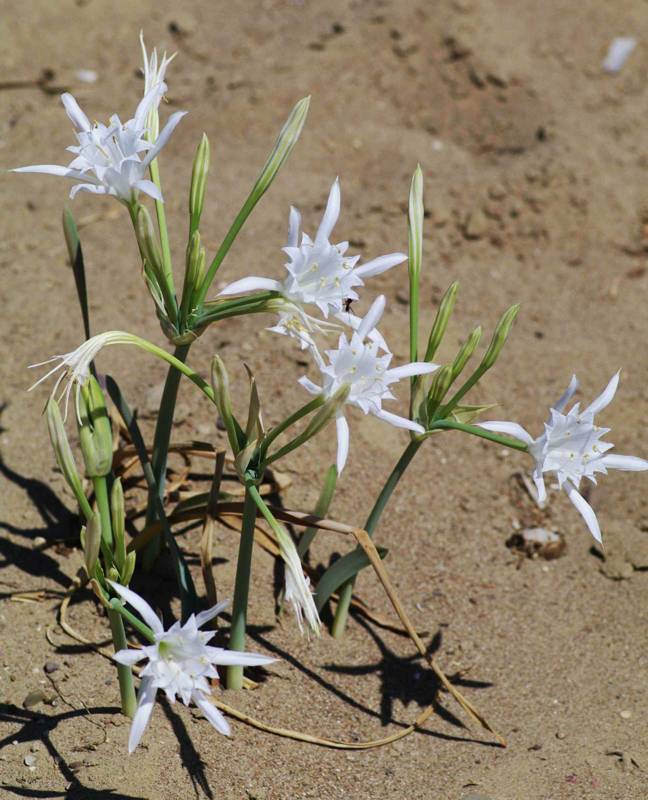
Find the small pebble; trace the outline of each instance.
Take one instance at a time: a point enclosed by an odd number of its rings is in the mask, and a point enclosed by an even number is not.
[[[43,548],[47,544],[47,540],[42,536],[38,536],[33,539],[32,545],[33,550],[39,550]]]
[[[36,756],[32,754],[30,754],[25,756],[23,760],[25,765],[29,767],[31,767],[35,766],[36,762]]]
[[[50,674],[60,669],[60,665],[55,661],[47,661],[44,666],[45,673]]]
[[[631,718],[632,716],[632,712],[628,710],[624,710],[620,712],[620,715],[622,719],[627,720]]]
[[[557,731],[555,735],[557,739],[562,740],[563,740],[566,738],[566,734],[562,731]]]

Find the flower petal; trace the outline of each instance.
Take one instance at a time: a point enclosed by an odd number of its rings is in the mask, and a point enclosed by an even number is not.
[[[600,527],[597,518],[593,509],[577,490],[574,485],[567,481],[564,485],[565,490],[569,498],[581,515],[586,523],[591,534],[598,543],[602,545],[602,537]]]
[[[398,367],[387,370],[386,375],[390,380],[393,379],[399,380],[403,378],[418,375],[431,373],[438,369],[440,365],[429,362],[411,362],[411,363]]]
[[[203,693],[194,691],[193,695],[193,699],[195,703],[201,710],[207,719],[218,732],[227,736],[231,735],[231,730],[227,721],[220,711],[215,707]]]
[[[233,282],[220,291],[218,296],[225,296],[241,294],[256,291],[280,291],[282,287],[280,282],[275,280],[261,277],[255,277],[251,276]]]
[[[364,279],[378,275],[407,260],[407,256],[402,253],[392,253],[375,258],[355,269],[354,273],[358,276]]]
[[[198,628],[202,627],[207,622],[215,617],[223,611],[230,603],[229,599],[225,599],[209,609],[199,612],[195,617],[196,624]]]
[[[570,382],[567,388],[556,403],[551,407],[558,412],[562,412],[565,407],[579,387],[579,383],[576,375],[572,375]]]
[[[125,648],[113,654],[112,659],[117,662],[124,665],[130,666],[137,663],[147,657],[146,654],[142,649],[133,649]]]
[[[596,414],[605,408],[612,400],[617,390],[620,374],[619,370],[611,379],[604,390],[582,413],[583,415],[589,413]]]
[[[301,214],[295,207],[291,206],[289,216],[289,228],[287,246],[289,247],[298,248],[299,244],[299,235],[301,224]]]
[[[374,301],[359,325],[356,332],[362,341],[377,325],[381,318],[385,308],[386,302],[384,295],[379,295]]]
[[[407,429],[419,433],[424,433],[425,429],[420,424],[409,419],[392,413],[382,409],[373,412],[375,416],[396,427]]]
[[[336,464],[338,475],[342,473],[348,457],[350,439],[348,423],[343,415],[339,415],[336,419],[337,445],[337,449]]]
[[[315,243],[320,243],[329,239],[340,213],[340,194],[339,179],[336,178],[331,188],[329,195],[325,212],[316,235]]]
[[[533,471],[533,480],[537,490],[538,494],[538,504],[544,504],[547,498],[546,487],[544,481],[543,474],[540,468]]]
[[[157,156],[168,141],[179,122],[187,112],[181,111],[172,114],[164,127],[160,132],[152,148],[147,153],[142,162],[143,167],[147,167]],[[159,86],[164,86],[164,84],[159,84]]]
[[[607,454],[600,461],[609,469],[615,469],[625,471],[642,471],[648,469],[648,461],[638,457],[613,454]]]
[[[208,648],[209,654],[210,662],[219,666],[227,666],[231,665],[238,666],[258,666],[273,663],[279,659],[261,654],[251,653],[243,651],[229,650],[218,648]]]
[[[297,382],[310,393],[316,395],[321,394],[322,388],[305,376],[300,377]]]
[[[8,171],[19,173],[36,173],[49,174],[57,176],[69,178],[82,181],[100,183],[95,179],[93,175],[59,165],[32,165],[27,167],[14,168]]]
[[[163,202],[163,197],[159,188],[152,181],[145,179],[140,179],[133,186],[158,201]]]
[[[61,100],[65,108],[66,113],[79,132],[84,131],[90,131],[92,127],[90,122],[87,116],[81,109],[76,100],[71,93],[66,92],[61,95]]]
[[[486,422],[476,423],[476,427],[480,427],[486,430],[511,436],[529,445],[534,441],[530,434],[518,423],[506,421],[488,421]]]
[[[109,584],[118,595],[126,602],[136,609],[142,618],[155,634],[162,634],[164,630],[162,623],[150,605],[144,599],[128,588],[108,579]]]
[[[154,684],[154,679],[150,677],[144,677],[141,682],[138,694],[138,707],[132,722],[128,742],[128,752],[131,753],[135,750],[139,743],[149,722],[155,699],[157,689]]]

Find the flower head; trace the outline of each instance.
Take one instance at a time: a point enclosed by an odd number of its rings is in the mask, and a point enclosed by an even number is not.
[[[288,244],[283,249],[289,260],[285,265],[288,275],[281,281],[259,277],[244,278],[225,287],[219,295],[232,295],[255,291],[277,291],[289,302],[298,307],[309,304],[317,305],[324,317],[343,311],[345,300],[358,300],[356,288],[364,285],[364,279],[381,273],[406,260],[407,256],[401,253],[386,254],[357,267],[359,256],[347,256],[348,242],[332,244],[329,240],[340,213],[340,182],[336,179],[331,188],[325,212],[314,240],[305,233],[301,233],[301,216],[298,210],[291,206],[289,218]]]
[[[617,390],[620,373],[616,373],[601,394],[581,412],[578,402],[567,413],[563,413],[566,406],[578,388],[578,380],[573,376],[566,391],[552,408],[542,434],[535,439],[520,425],[514,422],[496,421],[480,423],[480,427],[512,436],[527,444],[529,452],[536,462],[533,476],[541,503],[546,497],[544,473],[555,472],[560,488],[565,490],[569,498],[583,517],[592,535],[598,542],[602,541],[600,527],[594,511],[578,490],[582,479],[586,478],[596,484],[596,473],[607,474],[608,469],[639,471],[648,469],[648,461],[637,457],[608,453],[615,446],[602,438],[611,430],[595,425],[595,416],[611,402]]]
[[[65,410],[66,416],[71,391],[74,384],[84,386],[90,376],[90,365],[103,347],[116,344],[127,344],[137,340],[133,335],[120,331],[108,331],[90,338],[73,351],[65,354],[53,356],[45,361],[30,365],[30,369],[58,362],[51,369],[31,386],[28,391],[32,390],[55,373],[60,372],[52,392],[53,396],[62,382],[67,378],[67,383],[61,395],[65,397]],[[79,412],[77,407],[77,416]]]
[[[147,663],[140,673],[141,683],[138,695],[138,707],[132,723],[128,745],[129,753],[134,751],[142,737],[150,718],[157,690],[162,689],[172,704],[178,695],[186,706],[193,702],[201,709],[210,723],[222,734],[230,735],[230,728],[222,713],[207,699],[212,692],[208,680],[218,678],[217,666],[233,665],[253,666],[271,663],[277,659],[263,655],[222,649],[206,644],[214,635],[213,631],[199,631],[200,627],[221,612],[226,605],[226,601],[196,615],[192,614],[183,626],[178,621],[165,631],[158,617],[146,601],[130,589],[110,581],[110,585],[121,598],[135,608],[155,635],[155,643],[140,649],[123,649],[114,654],[113,659],[119,663],[131,666],[145,659]]]
[[[340,336],[337,349],[325,351],[329,364],[325,362],[316,349],[312,351],[323,378],[323,385],[319,386],[305,377],[300,378],[300,384],[312,394],[322,394],[328,399],[345,385],[351,388],[345,404],[356,406],[366,414],[370,413],[395,426],[421,433],[425,431],[420,424],[382,409],[382,401],[395,398],[390,389],[391,385],[406,377],[434,372],[439,365],[425,362],[415,362],[394,368],[389,367],[393,356],[380,335],[375,329],[385,308],[385,297],[380,295],[374,302],[349,339],[344,334]],[[345,465],[349,446],[349,430],[345,415],[341,411],[336,420],[338,441],[337,468],[340,474]]]
[[[145,177],[148,167],[168,141],[175,128],[186,112],[173,113],[158,136],[155,130],[153,142],[149,129],[151,115],[156,113],[161,99],[167,88],[162,78],[170,60],[164,56],[159,67],[155,50],[150,62],[145,61],[146,90],[133,118],[123,124],[117,115],[112,116],[107,125],[96,122],[92,125],[71,93],[64,93],[61,98],[66,111],[74,126],[77,144],[67,149],[76,155],[67,167],[56,165],[39,165],[17,168],[13,172],[29,172],[44,173],[69,178],[77,182],[70,192],[72,198],[80,191],[113,196],[126,204],[133,203],[140,191],[158,200],[163,200],[156,185]]]
[[[281,555],[285,565],[285,576],[284,599],[291,607],[294,613],[301,633],[304,634],[304,618],[307,626],[307,630],[319,637],[321,630],[321,623],[313,597],[309,578],[304,573],[298,552],[292,539],[283,526],[279,525],[276,529],[276,533]]]

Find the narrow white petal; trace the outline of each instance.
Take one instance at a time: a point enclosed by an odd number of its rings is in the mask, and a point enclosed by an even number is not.
[[[164,632],[163,626],[160,620],[151,607],[144,599],[128,588],[108,579],[109,584],[122,599],[136,609],[142,618],[155,634],[160,634]]]
[[[34,165],[25,167],[15,168],[10,170],[11,172],[22,173],[36,173],[49,174],[98,184],[99,182],[93,175],[75,170],[59,165]]]
[[[61,100],[68,116],[75,126],[78,131],[90,131],[92,126],[88,118],[81,109],[76,100],[70,93],[67,92],[61,95]]]
[[[394,253],[375,258],[355,269],[354,273],[358,276],[364,279],[378,275],[407,260],[407,256],[402,253]]]
[[[141,179],[134,184],[134,187],[148,195],[154,199],[163,202],[163,197],[159,188],[152,181],[145,179]]]
[[[210,659],[211,663],[221,666],[235,665],[244,666],[258,666],[268,664],[278,660],[274,657],[242,651],[228,650],[217,648],[211,648],[217,651],[217,654],[210,654]]]
[[[363,339],[376,327],[382,316],[385,308],[386,301],[384,295],[380,295],[375,299],[367,313],[357,328],[357,333],[361,340]]]
[[[187,112],[178,111],[172,114],[164,127],[160,132],[152,148],[147,153],[142,163],[144,167],[148,166],[152,160],[154,160],[168,141],[176,127],[182,118]]]
[[[289,217],[289,229],[287,246],[297,248],[299,245],[299,235],[301,224],[301,214],[295,207],[291,206]]]
[[[396,427],[407,429],[419,433],[424,433],[424,428],[419,424],[407,418],[394,414],[383,409],[378,410],[380,411],[373,412],[375,416]]]
[[[201,710],[207,719],[218,732],[227,736],[231,735],[231,730],[227,721],[220,711],[213,705],[205,695],[200,692],[194,691],[193,695],[193,699],[196,704]]]
[[[308,378],[304,376],[298,379],[298,383],[310,393],[314,395],[321,394],[322,388],[314,383]]]
[[[613,376],[604,390],[582,413],[585,414],[589,413],[596,414],[605,408],[612,400],[617,390],[619,381],[620,371]]]
[[[638,457],[613,454],[607,454],[600,461],[609,469],[615,469],[625,471],[642,471],[648,469],[648,461]]]
[[[598,543],[602,545],[602,537],[600,527],[594,511],[589,504],[568,480],[564,485],[565,490],[569,498],[579,512],[582,516],[591,534]]]
[[[98,195],[106,195],[111,193],[108,187],[89,183],[80,183],[74,185],[71,190],[69,196],[72,200],[79,192],[84,191]]]
[[[198,628],[202,627],[204,624],[218,615],[226,608],[227,608],[230,602],[228,598],[208,609],[200,612],[195,617],[196,624]]]
[[[555,411],[562,412],[565,407],[579,387],[579,383],[577,379],[576,375],[572,375],[570,382],[567,388],[556,403],[552,407]]]
[[[547,497],[546,488],[542,472],[539,468],[533,471],[533,478],[538,494],[538,504],[545,504]]]
[[[340,415],[336,419],[337,445],[337,451],[336,464],[338,475],[342,473],[348,457],[350,439],[349,428],[348,424],[344,416]]]
[[[256,291],[280,291],[282,287],[280,282],[275,280],[261,277],[256,277],[250,276],[234,282],[228,285],[220,292],[218,296],[227,296],[241,294]]]
[[[395,379],[399,380],[403,378],[418,375],[431,373],[437,370],[440,365],[429,362],[411,362],[411,363],[398,367],[387,370],[385,374],[390,379]]]
[[[315,241],[318,243],[329,239],[340,213],[340,194],[339,179],[336,178],[331,188],[328,199],[326,209],[318,230]]]
[[[166,90],[166,84],[162,83],[158,83],[151,87],[138,104],[133,120],[135,128],[140,132],[144,129],[149,111],[154,107],[157,108],[162,97]]]
[[[486,430],[511,436],[529,445],[534,441],[530,434],[518,423],[505,421],[488,421],[486,422],[476,423],[476,427],[480,427]]]
[[[139,743],[149,722],[155,699],[156,691],[153,678],[149,677],[145,677],[141,682],[138,694],[138,707],[132,722],[128,742],[128,752],[131,753],[135,750]]]
[[[122,649],[112,655],[113,660],[121,664],[129,666],[137,663],[145,658],[146,654],[143,650],[133,649]]]

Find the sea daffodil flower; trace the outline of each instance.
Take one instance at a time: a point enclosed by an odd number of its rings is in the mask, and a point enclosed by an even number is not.
[[[431,373],[438,369],[438,365],[425,362],[414,362],[395,368],[389,368],[393,355],[388,350],[381,355],[378,351],[387,347],[381,337],[372,341],[368,334],[375,329],[382,315],[385,305],[385,296],[378,296],[367,313],[349,339],[344,334],[340,336],[337,349],[325,351],[329,363],[327,364],[316,349],[311,349],[323,378],[323,385],[319,386],[306,377],[300,378],[299,383],[313,395],[322,394],[328,399],[345,385],[351,387],[345,404],[359,407],[365,414],[369,413],[395,426],[421,433],[425,430],[419,423],[384,410],[381,405],[384,400],[395,399],[390,389],[391,385],[406,377]],[[336,462],[338,473],[342,472],[346,462],[349,448],[349,427],[342,408],[336,417],[337,439],[337,455]]]
[[[71,93],[64,93],[61,98],[66,111],[74,126],[78,144],[66,148],[76,156],[67,167],[56,165],[37,165],[18,168],[11,171],[51,174],[71,179],[77,182],[70,192],[71,199],[80,191],[87,191],[95,194],[110,195],[127,204],[134,203],[140,191],[158,200],[163,199],[156,185],[145,177],[148,167],[166,144],[177,125],[186,112],[177,112],[172,115],[153,143],[147,139],[147,119],[151,111],[156,109],[166,89],[164,81],[153,85],[140,102],[133,118],[123,124],[117,114],[111,117],[108,125],[97,123],[92,124]]]
[[[190,616],[183,626],[177,621],[166,631],[151,606],[141,597],[131,590],[109,580],[112,589],[126,602],[135,608],[154,634],[155,642],[140,649],[122,649],[113,655],[113,659],[121,664],[132,666],[147,658],[147,663],[140,673],[141,683],[138,695],[138,704],[129,735],[128,750],[131,754],[139,744],[149,721],[158,689],[162,689],[172,704],[178,695],[185,705],[195,703],[215,729],[225,735],[230,735],[230,727],[223,715],[208,699],[211,690],[208,680],[219,678],[216,667],[229,665],[252,666],[269,664],[277,659],[268,656],[224,649],[206,644],[214,636],[214,631],[199,631],[200,627],[220,613],[229,602],[224,601],[203,612]]]
[[[285,266],[288,273],[283,281],[260,277],[247,277],[229,284],[220,292],[220,296],[235,295],[258,291],[276,291],[287,301],[286,312],[293,308],[300,309],[307,304],[316,304],[326,319],[330,312],[336,313],[344,311],[345,302],[359,299],[355,288],[364,285],[364,279],[380,274],[405,261],[407,256],[401,252],[384,255],[357,267],[359,256],[347,257],[348,241],[332,245],[329,240],[340,213],[340,186],[337,178],[331,188],[325,212],[314,240],[305,233],[301,233],[301,215],[296,208],[290,207],[288,243],[283,249],[289,259]],[[285,326],[286,319],[282,318],[273,330],[294,336],[289,326]]]
[[[596,483],[596,473],[607,474],[608,468],[626,471],[640,471],[648,469],[648,461],[638,457],[608,453],[615,445],[601,440],[611,429],[595,426],[595,416],[610,404],[617,390],[620,373],[616,373],[600,395],[582,411],[578,402],[565,415],[564,410],[578,387],[578,380],[573,376],[567,389],[556,404],[552,406],[542,435],[534,439],[522,426],[515,422],[495,421],[479,423],[479,427],[514,437],[527,444],[529,452],[536,461],[533,477],[541,503],[546,499],[544,472],[555,472],[559,484],[582,516],[590,532],[597,542],[602,543],[601,531],[595,512],[578,490],[582,477]]]

